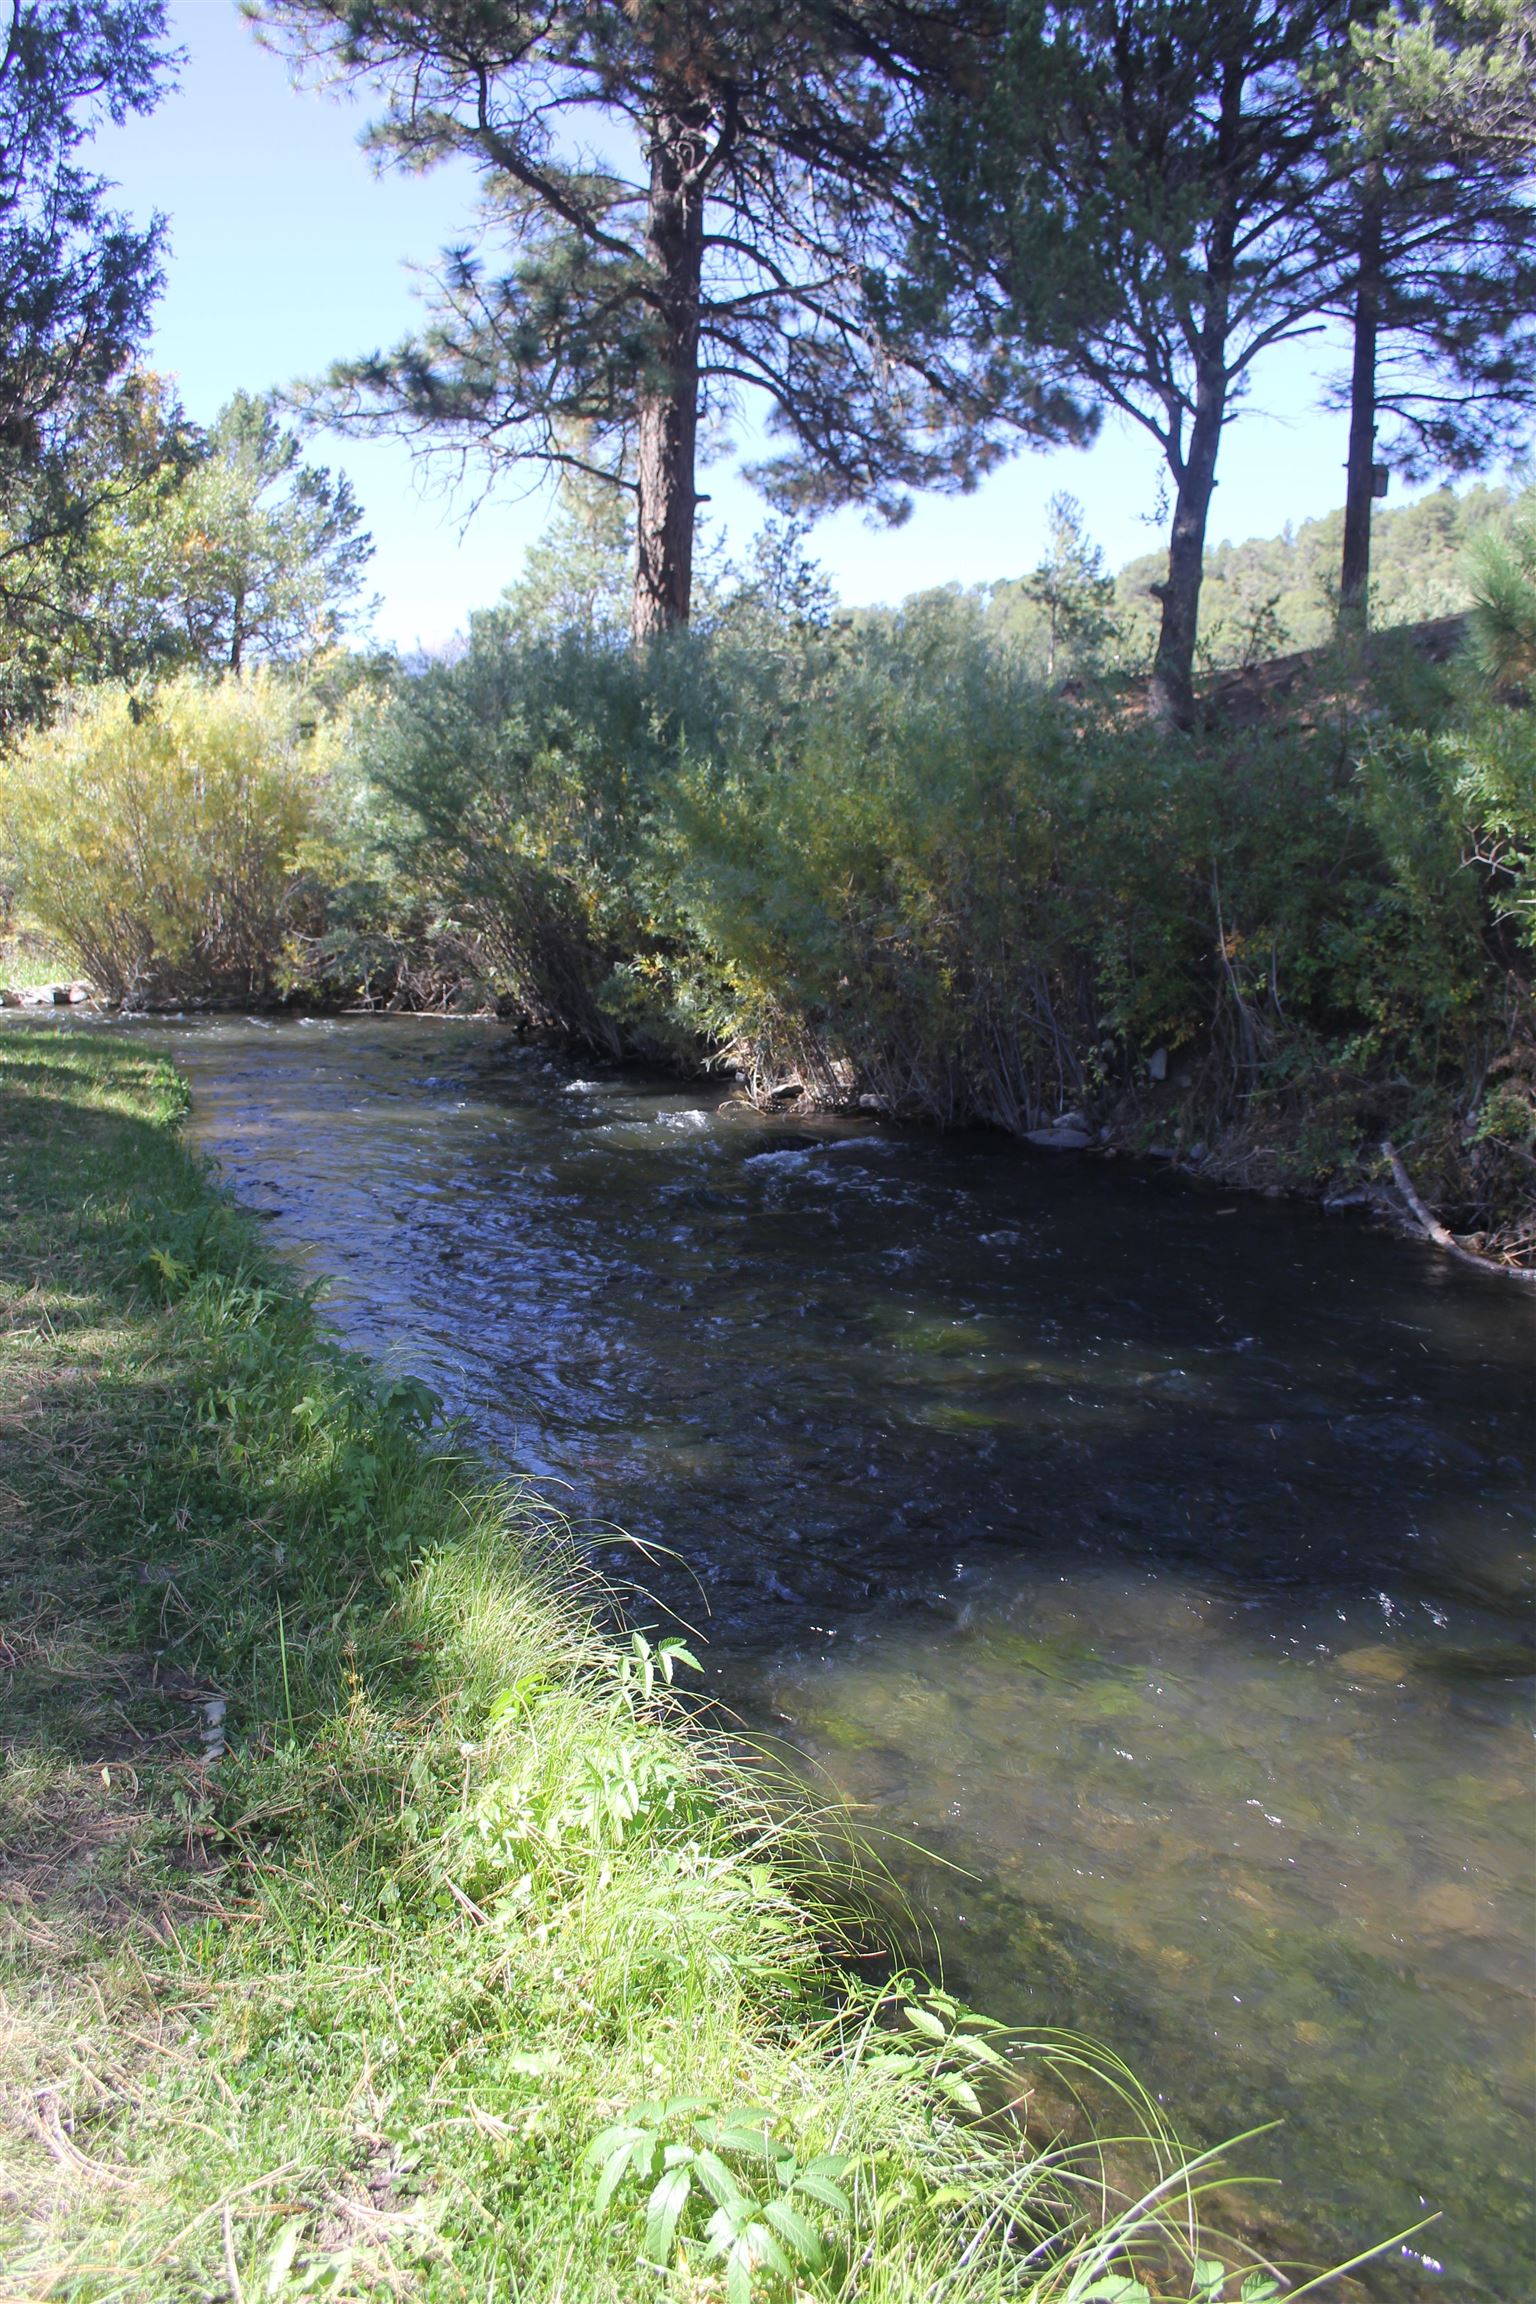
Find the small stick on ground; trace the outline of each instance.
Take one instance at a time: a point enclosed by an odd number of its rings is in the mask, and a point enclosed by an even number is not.
[[[233,2222],[230,2204],[226,2199],[222,2211],[223,2256],[233,2304],[244,2304],[243,2291],[235,2252]]]

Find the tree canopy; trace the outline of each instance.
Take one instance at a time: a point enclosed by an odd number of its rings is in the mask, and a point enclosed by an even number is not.
[[[269,400],[240,392],[217,416],[188,475],[163,500],[144,540],[158,562],[166,614],[179,629],[192,660],[238,672],[250,662],[302,659],[340,641],[352,620],[373,546],[348,478],[304,459],[298,435],[280,423]]]
[[[82,149],[99,126],[151,110],[163,92],[172,59],[166,47],[163,0],[9,0],[0,55],[0,443],[9,457],[37,460],[56,444],[56,429],[81,391],[101,387],[124,367],[141,339],[159,281],[165,222],[158,217],[141,229],[108,205],[108,184],[82,164]]]
[[[359,596],[372,546],[348,481],[304,458],[299,438],[262,398],[238,393],[206,430],[190,422],[166,379],[138,368],[89,402],[71,452],[83,516],[77,531],[33,559],[34,614],[12,620],[0,649],[0,703],[10,724],[42,717],[60,689],[105,678],[134,680],[186,667],[239,671],[257,663],[304,663],[344,640],[365,611]]]
[[[1528,0],[1399,0],[1353,27],[1350,40],[1363,82],[1376,106],[1403,123],[1458,146],[1470,139],[1528,168],[1536,151],[1536,7]]]
[[[1337,253],[1319,240],[1316,216],[1342,164],[1329,146],[1328,109],[1311,68],[1348,35],[1348,0],[1084,0],[1068,7],[1007,0],[980,11],[975,86],[933,90],[923,113],[923,162],[928,190],[907,254],[918,289],[906,302],[914,326],[964,333],[975,346],[1051,342],[1087,392],[1151,434],[1163,452],[1174,498],[1152,698],[1161,715],[1185,725],[1193,713],[1192,675],[1204,541],[1221,439],[1264,352],[1314,326],[1336,282]]]

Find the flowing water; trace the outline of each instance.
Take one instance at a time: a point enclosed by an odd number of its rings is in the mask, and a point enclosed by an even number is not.
[[[1536,2293],[1531,2204],[1533,2077],[1530,1553],[1536,1308],[1519,1291],[1337,1218],[1193,1187],[1163,1169],[1034,1158],[1003,1141],[772,1122],[706,1091],[619,1073],[597,1078],[484,1024],[356,1020],[165,1026],[194,1087],[196,1131],[239,1193],[334,1280],[333,1314],[351,1338],[428,1377],[503,1461],[535,1472],[581,1524],[612,1523],[677,1555],[653,1560],[599,1535],[603,1566],[640,1579],[704,1631],[712,1686],[918,1853],[894,1858],[961,1991],[1003,2018],[1071,2024],[1113,2043],[1199,2136],[1281,2117],[1247,2162],[1286,2177],[1319,2251],[1376,2240],[1434,2209],[1441,2221],[1370,2276],[1376,2294],[1517,2302]]]

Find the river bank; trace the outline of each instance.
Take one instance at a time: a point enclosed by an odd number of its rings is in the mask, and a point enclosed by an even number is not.
[[[1391,1140],[1352,1152],[1329,1140],[1327,1159],[1318,1160],[1315,1115],[1305,1107],[1207,1124],[1179,1095],[1188,1065],[1176,1067],[1168,1094],[1154,1105],[1146,1097],[1120,1099],[1103,1117],[1065,1108],[1040,1128],[1014,1130],[1037,1150],[1098,1160],[1151,1159],[1215,1189],[1294,1199],[1382,1226],[1409,1240],[1430,1242],[1448,1258],[1505,1279],[1536,1286],[1536,1240],[1524,1209],[1510,1204],[1504,1221],[1465,1236],[1451,1231],[1420,1194]],[[776,1081],[732,1071],[726,1076],[753,1109],[786,1117],[851,1114],[896,1116],[884,1101],[824,1067]],[[32,1011],[72,1008],[88,1014],[113,1014],[85,980],[38,973],[34,966],[0,985],[0,1005]],[[478,1005],[479,987],[442,988],[440,1001],[426,1005],[392,1004],[387,1013],[494,1018],[559,1053],[586,1054],[564,1033],[528,1029],[514,1012]],[[336,1017],[380,1011],[298,1001],[271,1012],[277,1017]],[[26,949],[0,940],[0,972]],[[719,1067],[700,1064],[691,1077],[720,1080]],[[1155,1087],[1168,1080],[1165,1065]]]
[[[131,1044],[28,1027],[0,1047],[4,1125],[9,1753],[5,1798],[7,2266],[16,2295],[632,2298],[653,2288],[684,2296],[1135,2298],[1113,2203],[1072,2167],[973,2115],[998,2086],[993,2037],[947,2003],[855,1984],[829,1957],[836,1915],[794,1830],[730,1754],[674,1708],[667,1654],[604,1629],[610,1602],[528,1496],[492,1488],[452,1440],[429,1432],[430,1395],[342,1351],[318,1326],[312,1302],[177,1138],[186,1095],[167,1063]],[[1221,2263],[1162,2230],[1144,2235],[1158,2294],[1225,2294]]]
[[[1159,1157],[1218,1184],[1361,1208],[1502,1269],[1536,1269],[1536,1032],[1531,997],[1531,714],[1466,663],[1429,664],[1409,631],[1373,647],[1367,664],[1327,656],[1289,670],[1265,711],[1221,714],[1190,738],[1151,732],[1114,687],[1075,699],[1042,691],[1015,657],[937,602],[880,630],[698,633],[640,659],[570,634],[557,641],[479,620],[461,659],[420,668],[326,726],[282,682],[167,683],[147,719],[126,691],[101,691],[20,763],[6,831],[19,934],[55,942],[55,966],[135,1009],[488,1010],[595,1063],[669,1066],[678,1078],[735,1080],[758,1107],[805,1114],[867,1112],[901,1126],[988,1127],[1037,1145]],[[220,757],[226,768],[195,804],[165,805],[187,761]],[[240,844],[253,792],[284,796],[260,840]],[[148,850],[134,828],[148,809],[157,827]]]

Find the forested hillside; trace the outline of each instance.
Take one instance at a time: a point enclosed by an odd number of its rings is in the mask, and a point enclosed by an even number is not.
[[[1221,542],[1208,553],[1202,593],[1201,651],[1211,668],[1224,668],[1274,652],[1324,645],[1333,634],[1344,514],[1342,508],[1266,539]],[[1465,549],[1474,537],[1512,506],[1517,491],[1497,485],[1472,485],[1459,493],[1446,485],[1405,506],[1376,508],[1372,533],[1371,622],[1382,628],[1460,612],[1470,603]],[[1149,553],[1127,564],[1116,577],[1116,608],[1146,650],[1155,640],[1156,602],[1150,588],[1159,578],[1162,555]]]
[[[1044,678],[1104,669],[1144,670],[1156,645],[1166,552],[1153,550],[1132,560],[1111,577],[1069,500],[1059,500],[1052,545],[1032,574],[974,591],[990,629],[1021,650],[1031,669]],[[1219,542],[1206,551],[1197,664],[1207,672],[1250,664],[1276,654],[1324,645],[1336,629],[1343,507],[1269,538]],[[1522,491],[1497,484],[1474,484],[1458,492],[1447,484],[1403,506],[1377,508],[1372,535],[1371,623],[1383,628],[1460,612],[1470,604],[1466,550],[1475,535],[1506,518]],[[1051,603],[1058,604],[1056,662],[1051,664]]]

